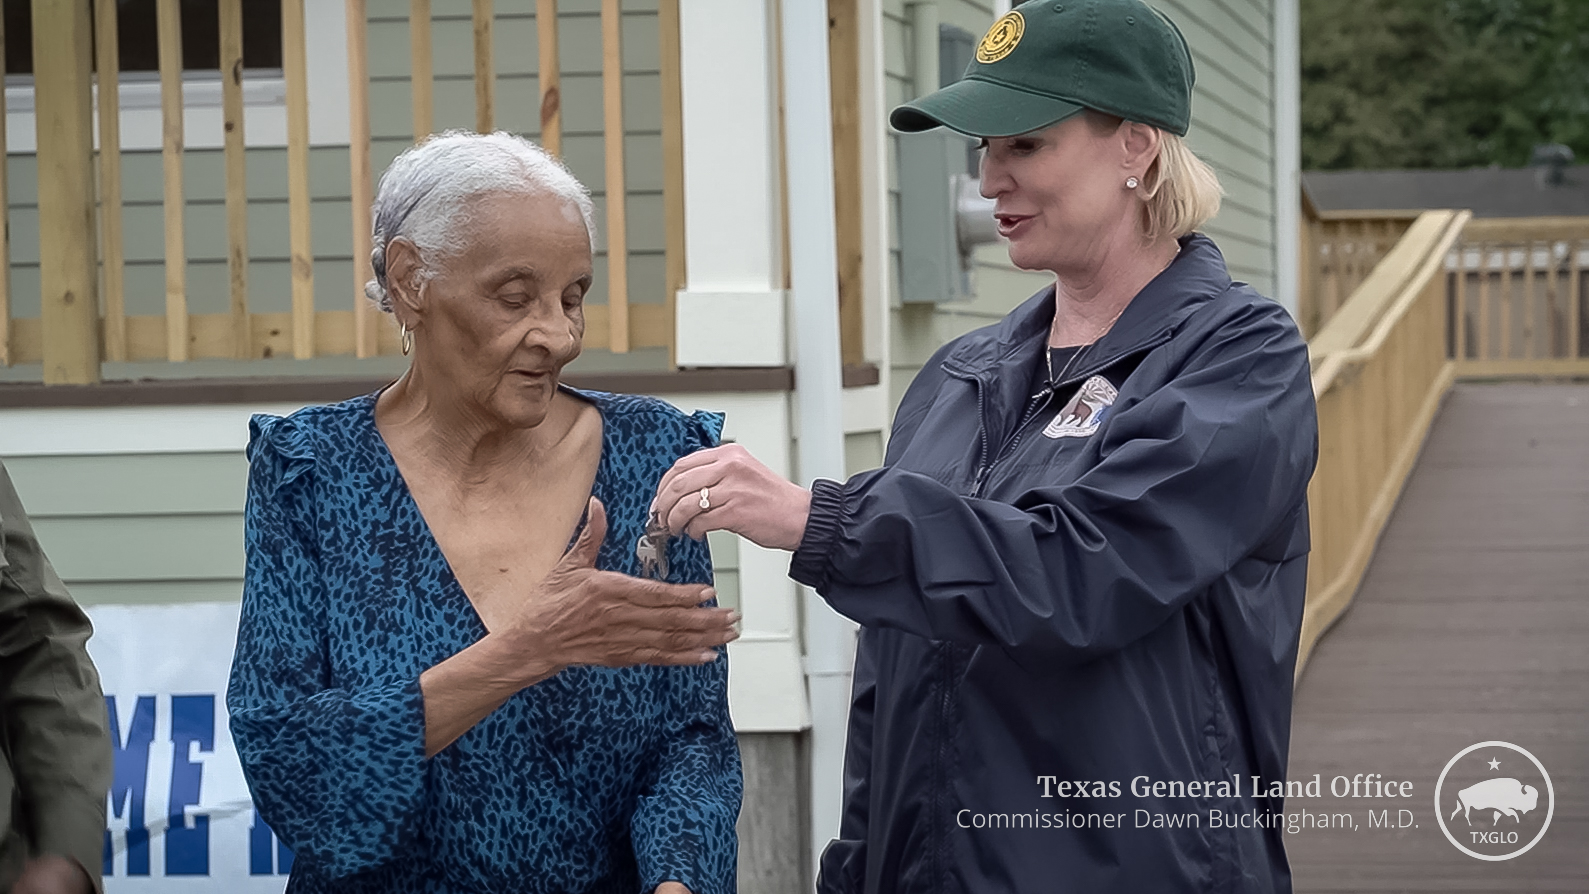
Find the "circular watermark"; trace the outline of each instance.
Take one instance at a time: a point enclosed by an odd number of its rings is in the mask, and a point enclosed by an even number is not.
[[[1453,846],[1473,858],[1486,861],[1504,861],[1520,856],[1535,846],[1544,835],[1550,824],[1554,809],[1554,790],[1548,773],[1538,759],[1527,750],[1508,742],[1493,740],[1471,745],[1459,752],[1448,762],[1438,778],[1434,791],[1435,813],[1442,831]],[[1488,853],[1475,850],[1461,843],[1448,826],[1447,807],[1451,808],[1450,819],[1454,821],[1460,813],[1471,827],[1474,812],[1479,813],[1481,824],[1486,813],[1491,815],[1491,829],[1469,832],[1470,844],[1500,846],[1519,844],[1522,837],[1518,829],[1501,831],[1502,816],[1514,820],[1520,830],[1524,816],[1538,808],[1538,789],[1510,776],[1499,776],[1483,779],[1460,790],[1449,803],[1442,798],[1444,785],[1448,776],[1461,759],[1476,751],[1488,748],[1504,748],[1527,758],[1544,782],[1546,800],[1544,822],[1526,843],[1509,851]],[[1499,771],[1500,759],[1492,757],[1488,764],[1491,771]],[[1471,768],[1464,768],[1466,777],[1474,774]]]

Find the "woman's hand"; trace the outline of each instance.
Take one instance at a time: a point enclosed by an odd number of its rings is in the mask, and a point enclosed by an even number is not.
[[[804,535],[810,504],[810,492],[767,468],[740,445],[732,444],[693,452],[679,459],[661,480],[653,505],[673,534],[684,533],[698,540],[714,529],[732,531],[763,547],[794,551]],[[704,488],[709,508],[700,507]]]
[[[575,544],[544,579],[537,597],[526,602],[520,615],[503,635],[517,642],[525,650],[560,668],[573,665],[628,666],[642,664],[683,665],[706,663],[716,658],[715,648],[735,639],[738,614],[728,609],[699,607],[716,594],[710,587],[699,584],[671,584],[595,569],[596,556],[608,530],[602,502],[591,498],[587,523]]]
[[[715,595],[711,588],[700,584],[670,584],[594,569],[597,554],[608,529],[601,501],[591,498],[587,524],[575,544],[544,579],[536,594],[524,601],[513,621],[456,655],[426,670],[419,678],[425,704],[427,757],[436,754],[522,689],[553,676],[568,666],[700,665],[717,659],[716,649],[737,638],[738,612],[700,606]]]

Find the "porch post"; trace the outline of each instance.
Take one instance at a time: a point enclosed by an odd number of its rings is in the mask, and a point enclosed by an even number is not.
[[[43,379],[46,384],[90,384],[100,380],[97,235],[93,159],[90,4],[78,0],[32,0],[33,53],[35,73],[40,245]],[[107,89],[117,89],[113,80]]]
[[[775,21],[770,18],[767,4],[750,0],[680,3],[680,56],[686,285],[677,295],[675,337],[679,366],[762,367],[787,365],[781,188],[779,165]]]

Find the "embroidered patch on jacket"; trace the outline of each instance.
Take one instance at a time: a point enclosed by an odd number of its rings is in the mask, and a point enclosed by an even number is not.
[[[1069,437],[1087,437],[1096,432],[1118,396],[1116,388],[1101,375],[1095,375],[1085,381],[1075,395],[1043,430],[1045,436],[1054,439]]]

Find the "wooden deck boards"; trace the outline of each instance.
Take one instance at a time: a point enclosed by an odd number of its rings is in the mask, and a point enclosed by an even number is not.
[[[1297,690],[1289,775],[1292,779],[1373,773],[1414,782],[1414,796],[1405,802],[1326,798],[1288,801],[1287,811],[1350,811],[1361,818],[1370,809],[1412,809],[1417,827],[1403,830],[1307,830],[1286,836],[1298,894],[1350,892],[1589,891],[1589,384],[1458,384],[1446,400],[1351,609],[1321,642]],[[1531,751],[1551,774],[1557,801],[1549,829],[1535,848],[1508,862],[1485,862],[1462,854],[1446,840],[1434,819],[1433,791],[1441,769],[1461,748],[1485,740],[1507,740]]]

